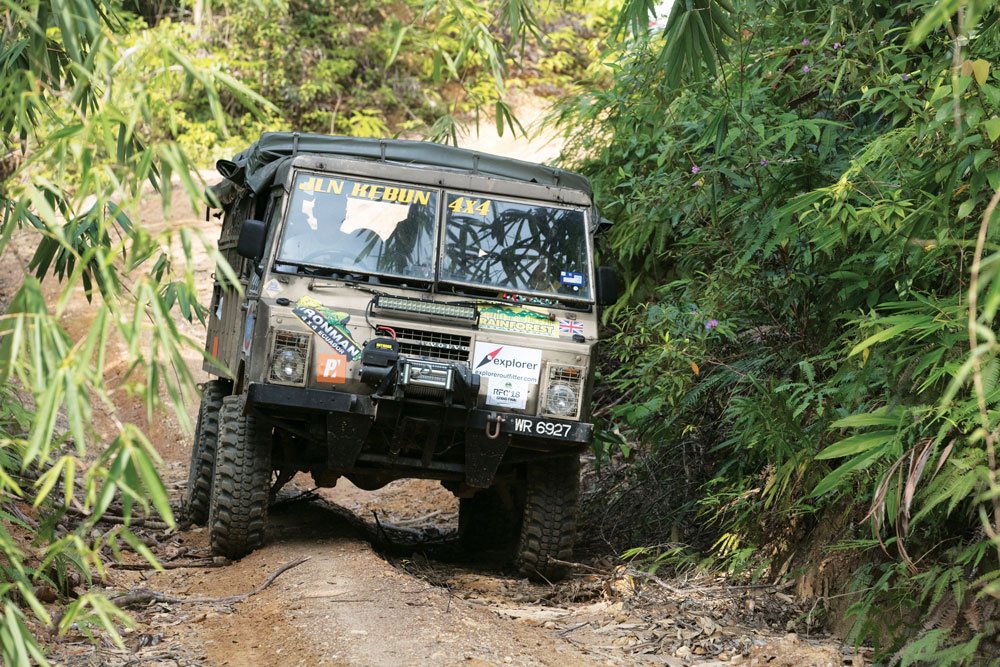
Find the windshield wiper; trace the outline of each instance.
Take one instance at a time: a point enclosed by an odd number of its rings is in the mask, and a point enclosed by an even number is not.
[[[426,291],[433,282],[426,278],[388,275],[365,272],[354,272],[346,270],[310,265],[298,264],[284,265],[289,268],[293,267],[297,273],[315,278],[327,279],[345,282],[366,284],[381,287],[394,287],[411,288]],[[312,285],[319,287],[313,280]]]
[[[326,278],[330,278],[338,280],[359,280],[357,275],[346,271],[325,267],[320,267],[304,265],[296,265],[296,272],[310,276]]]

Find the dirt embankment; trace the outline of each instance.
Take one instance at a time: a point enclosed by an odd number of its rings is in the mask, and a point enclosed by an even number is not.
[[[401,665],[480,665],[699,664],[840,665],[846,661],[837,642],[788,634],[788,630],[808,628],[807,609],[779,589],[729,588],[721,582],[678,582],[626,573],[610,555],[588,557],[566,582],[549,587],[511,577],[495,564],[470,561],[455,545],[457,502],[435,482],[397,482],[375,493],[362,492],[344,481],[335,489],[309,493],[309,479],[300,477],[289,485],[271,512],[265,547],[234,564],[211,558],[203,528],[172,533],[153,527],[142,533],[170,570],[113,569],[105,585],[109,593],[144,590],[155,591],[131,610],[138,624],[125,632],[126,650],[103,643],[95,647],[75,634],[52,646],[57,661],[75,665]],[[176,502],[181,501],[191,442],[174,415],[147,424],[141,407],[119,396],[121,416],[144,426],[164,458],[162,473]],[[219,222],[188,210],[178,196],[170,221],[164,219],[153,197],[141,212],[144,223],[154,229],[169,225],[196,225],[214,239]],[[474,147],[524,158],[549,158],[559,151],[557,145],[495,139],[484,127]],[[80,297],[66,317],[77,334],[86,330],[86,301]],[[209,300],[211,266],[204,255],[196,257],[203,303]],[[249,592],[287,564],[295,564],[254,595],[236,602],[224,598]],[[112,375],[128,366],[124,349],[109,362]],[[197,340],[205,335],[199,324],[182,323],[182,330]],[[4,267],[2,291],[16,283],[18,271]],[[201,378],[200,358],[192,351],[186,360]],[[111,421],[98,419],[97,426],[110,434]]]

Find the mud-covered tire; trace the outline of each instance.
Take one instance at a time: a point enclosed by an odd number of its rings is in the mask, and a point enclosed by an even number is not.
[[[480,491],[474,497],[459,499],[459,520],[458,535],[460,544],[466,551],[473,552],[498,549],[510,549],[517,535],[517,518],[515,508],[509,505],[510,501],[505,502],[503,497],[496,487]]]
[[[219,414],[223,399],[229,392],[230,384],[222,380],[214,380],[206,383],[203,389],[196,426],[184,503],[188,519],[194,524],[204,525],[208,518],[211,498],[212,481],[218,434]]]
[[[225,397],[220,413],[220,428],[212,488],[212,498],[209,516],[209,537],[213,553],[232,559],[243,557],[263,544],[271,481],[271,458],[272,440],[270,433],[258,427],[257,418],[252,414],[242,415],[240,396]]]
[[[575,455],[535,462],[527,464],[524,507],[519,538],[514,556],[514,563],[521,574],[533,579],[545,581],[555,581],[564,577],[566,573],[566,566],[550,562],[550,558],[568,562],[571,558],[575,540],[580,486],[580,469],[579,456]]]

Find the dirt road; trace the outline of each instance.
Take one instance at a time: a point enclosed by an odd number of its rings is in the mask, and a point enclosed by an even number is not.
[[[164,572],[114,569],[105,584],[109,593],[150,589],[175,598],[198,598],[200,602],[149,602],[131,610],[138,624],[124,633],[127,649],[92,645],[73,635],[55,647],[58,661],[76,665],[489,665],[692,664],[841,665],[844,659],[837,643],[786,634],[803,608],[779,591],[741,591],[687,582],[664,582],[615,572],[613,558],[592,559],[560,586],[539,586],[511,577],[495,564],[468,562],[451,537],[456,527],[457,502],[435,482],[398,482],[371,494],[343,482],[335,489],[309,493],[308,478],[293,480],[271,512],[265,547],[238,562],[211,561],[204,529],[195,528],[176,533],[150,531],[146,537],[170,569]],[[121,399],[122,416],[144,425],[164,458],[163,474],[178,505],[187,473],[190,442],[174,415],[146,424],[141,409]],[[519,157],[550,158],[559,150],[554,144],[493,139],[489,128],[483,128],[475,147]],[[179,197],[167,222],[153,198],[142,213],[146,226],[193,224],[215,239],[219,224],[188,211]],[[197,259],[203,303],[210,299],[211,268],[203,255]],[[295,564],[258,592],[239,602],[221,599],[247,593],[288,564]],[[83,331],[86,327],[86,302],[82,300],[66,318]],[[184,331],[198,341],[205,336],[200,324],[181,323]],[[192,352],[186,361],[200,369],[200,359]],[[111,364],[126,365],[124,354]]]

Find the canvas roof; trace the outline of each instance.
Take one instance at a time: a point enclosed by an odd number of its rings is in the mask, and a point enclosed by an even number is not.
[[[220,160],[217,164],[220,174],[237,185],[245,185],[256,193],[269,186],[282,165],[300,155],[324,155],[378,161],[408,166],[439,168],[530,183],[576,189],[592,197],[592,189],[587,178],[577,173],[533,163],[435,143],[407,140],[362,138],[286,132],[263,133],[259,140],[230,160]]]

